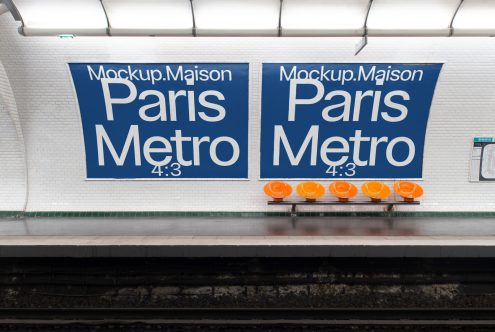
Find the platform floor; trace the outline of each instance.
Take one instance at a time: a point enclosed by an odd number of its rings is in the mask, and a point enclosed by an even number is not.
[[[0,257],[218,257],[271,257],[320,257],[324,256],[345,257],[495,257],[495,218],[423,218],[401,217],[390,218],[372,217],[299,217],[295,219],[286,217],[246,218],[199,217],[195,218],[52,218],[0,219]]]

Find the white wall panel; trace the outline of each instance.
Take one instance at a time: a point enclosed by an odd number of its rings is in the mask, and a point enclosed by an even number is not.
[[[431,110],[426,140],[424,167],[424,179],[425,195],[421,206],[408,209],[420,211],[495,211],[495,183],[468,183],[469,163],[473,135],[495,135],[495,44],[488,38],[371,38],[365,50],[357,58],[353,55],[358,38],[86,38],[63,40],[56,38],[26,38],[17,34],[15,22],[7,15],[0,18],[0,59],[4,64],[12,84],[23,128],[28,151],[30,194],[28,210],[125,211],[275,211],[279,208],[267,207],[259,175],[259,135],[261,62],[444,62]],[[67,66],[70,61],[87,62],[247,62],[251,64],[249,133],[250,137],[249,181],[85,181],[85,166],[81,124]],[[8,209],[5,201],[0,200],[0,209]],[[1,163],[10,162],[0,155]]]

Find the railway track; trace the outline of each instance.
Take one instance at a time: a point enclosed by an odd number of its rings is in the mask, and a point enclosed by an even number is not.
[[[495,331],[495,261],[491,259],[316,259],[299,259],[147,259],[85,260],[81,259],[21,260],[2,261],[0,268],[0,317],[0,332],[115,331],[145,332],[164,331],[316,331],[402,331],[457,331]],[[374,306],[389,306],[385,310]],[[428,304],[433,308],[419,308]],[[336,308],[320,308],[326,305]]]

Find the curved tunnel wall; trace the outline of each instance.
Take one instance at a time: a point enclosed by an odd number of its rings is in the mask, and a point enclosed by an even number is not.
[[[425,146],[424,173],[425,195],[421,206],[411,209],[415,211],[495,211],[495,183],[469,183],[469,164],[473,135],[495,135],[495,45],[491,38],[373,38],[360,56],[354,57],[356,38],[126,38],[76,38],[68,41],[50,37],[29,38],[20,36],[17,32],[18,24],[7,14],[0,18],[0,59],[4,64],[15,96],[26,144],[29,169],[29,198],[28,211],[278,211],[267,207],[259,175],[260,72],[262,62],[445,62],[437,87],[431,110]],[[82,128],[76,100],[67,66],[67,62],[250,62],[249,181],[86,181]],[[0,201],[0,210],[18,209],[22,208],[24,184],[21,169],[21,153],[13,151],[0,155],[0,163],[9,169],[0,175],[1,194],[8,199]],[[3,141],[18,139],[13,127],[1,133]],[[12,149],[11,144],[1,143],[2,149]]]
[[[14,211],[22,211],[25,207],[27,190],[26,185],[26,171],[24,155],[24,144],[20,120],[11,86],[4,68],[0,61],[0,200],[1,210]]]

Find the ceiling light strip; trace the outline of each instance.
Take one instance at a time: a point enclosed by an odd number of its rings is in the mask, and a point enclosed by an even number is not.
[[[456,36],[455,28],[456,24],[456,18],[460,17],[463,13],[463,9],[468,3],[470,4],[469,0],[460,0],[456,5],[452,4],[448,12],[444,11],[442,14],[444,24],[448,23],[447,27],[443,28],[444,33],[432,31],[431,35],[427,30],[425,35],[420,32],[416,34],[413,32],[409,33],[400,26],[400,22],[396,22],[395,26],[388,27],[390,34],[386,33],[387,27],[382,27],[382,32],[377,34],[377,36],[413,36]],[[26,17],[25,21],[16,5],[16,0],[0,0],[0,14],[9,10],[14,18],[22,23],[19,32],[24,35],[31,34],[30,17]],[[283,18],[284,10],[283,5],[289,3],[283,0],[279,0],[277,33],[275,32],[276,20],[276,2],[272,4],[271,10],[272,20],[272,36],[284,36]],[[96,13],[101,16],[100,20],[101,32],[90,31],[88,35],[94,33],[101,35],[113,36],[110,14],[105,6],[104,0],[99,0],[106,22],[107,26],[105,30],[105,22],[101,13]],[[377,4],[381,0],[369,0],[362,33],[353,35],[358,36],[366,37],[370,34],[369,19],[373,15],[373,11]],[[198,36],[197,17],[195,10],[196,3],[192,2],[201,0],[188,0],[190,8],[182,7],[183,14],[190,11],[192,19],[192,36]],[[256,31],[250,31],[245,34],[241,31],[235,35],[231,33],[227,24],[216,31],[218,32],[207,35],[230,36],[236,35],[253,36],[257,36]],[[172,28],[166,26],[160,29],[166,33],[168,29],[170,34],[184,36],[179,32],[177,32]],[[139,31],[139,27],[134,28],[130,26],[127,32],[123,31],[122,35],[133,35],[134,31]],[[36,31],[37,27],[32,31],[37,35],[52,35],[50,31],[44,31],[43,27],[37,34]],[[306,36],[323,36],[314,31]],[[69,27],[64,33],[73,33],[77,35],[77,31],[72,31]],[[261,12],[264,6],[255,7],[253,10]],[[483,36],[490,36],[490,34],[481,31],[478,35]],[[375,35],[374,31],[370,31],[373,37]],[[484,10],[485,6],[481,6],[480,10]],[[19,8],[24,10],[22,6],[19,3]],[[362,14],[364,14],[364,8],[362,5]],[[32,9],[29,13],[33,17]],[[56,26],[51,30],[57,30]],[[416,7],[418,12],[421,8]],[[84,32],[85,27],[82,27],[82,31]],[[74,30],[81,30],[79,27]],[[379,10],[384,10],[381,6]],[[371,29],[377,29],[372,26]],[[139,32],[135,35],[141,35]],[[451,19],[448,14],[452,15]],[[472,24],[467,27],[469,29]],[[423,11],[428,10],[423,8]],[[59,30],[64,30],[63,27]],[[235,2],[237,0],[230,0]],[[28,25],[26,26],[26,21]]]
[[[452,17],[459,6],[460,0],[375,0],[370,12],[368,22],[368,34],[372,36],[449,36],[450,31],[449,27]]]
[[[196,22],[197,32],[197,36],[270,36],[274,37],[279,35],[280,17],[280,0],[245,0],[241,1],[225,0],[193,0],[193,4]]]

